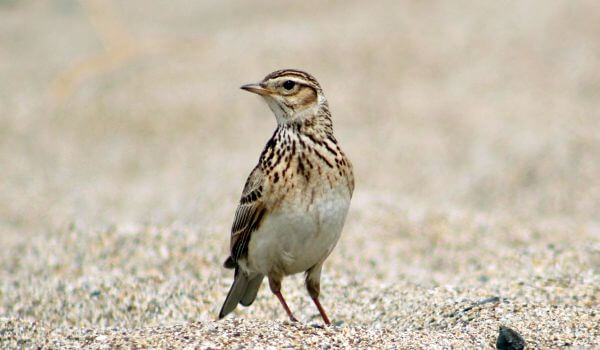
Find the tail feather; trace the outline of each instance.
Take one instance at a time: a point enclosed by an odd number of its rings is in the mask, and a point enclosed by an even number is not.
[[[219,319],[221,319],[234,310],[244,295],[247,289],[249,280],[248,281],[248,276],[244,273],[237,267],[235,273],[234,281],[229,291],[225,301],[223,305],[219,314]]]
[[[226,260],[223,265],[225,268],[232,269],[236,267],[237,265],[236,263],[230,255]]]
[[[261,285],[264,275],[260,274],[249,280],[246,289],[240,301],[243,306],[250,306],[254,301],[257,295],[259,289]]]

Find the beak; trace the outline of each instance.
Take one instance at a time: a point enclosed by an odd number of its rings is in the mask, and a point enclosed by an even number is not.
[[[242,86],[241,85],[241,89],[263,96],[271,94],[270,93],[270,91],[266,89],[259,84],[247,84]]]

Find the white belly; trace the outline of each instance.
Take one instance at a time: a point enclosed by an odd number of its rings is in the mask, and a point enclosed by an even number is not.
[[[267,214],[257,231],[253,232],[249,243],[247,265],[249,271],[268,274],[275,269],[287,275],[303,272],[322,261],[331,253],[339,238],[347,213],[350,201],[347,191],[328,190],[315,198],[309,205],[306,201],[287,201],[273,212]]]

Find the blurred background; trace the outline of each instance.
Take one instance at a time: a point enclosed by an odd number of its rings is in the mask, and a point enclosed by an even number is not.
[[[68,325],[138,325],[160,320],[213,319],[230,283],[230,272],[219,267],[227,252],[230,225],[245,180],[276,125],[274,117],[262,100],[239,89],[240,85],[258,81],[277,68],[299,68],[318,78],[330,103],[337,138],[355,166],[356,188],[344,235],[323,273],[327,303],[352,303],[353,298],[335,294],[337,283],[368,285],[377,296],[380,283],[420,283],[426,286],[468,283],[495,294],[519,280],[540,281],[554,289],[531,300],[546,300],[557,291],[586,290],[576,295],[583,310],[589,309],[600,262],[600,9],[599,1],[351,1],[253,2],[219,1],[0,0],[0,246],[0,314],[49,320]],[[244,312],[246,317],[277,318],[281,311],[264,287],[254,308]],[[357,318],[372,312],[365,303],[364,309],[337,308],[338,317]],[[305,305],[310,305],[298,278],[295,290]],[[133,311],[118,298],[127,298],[141,313]]]
[[[20,234],[78,223],[163,222],[178,221],[210,225],[230,218],[244,181],[276,123],[262,100],[238,90],[241,84],[257,81],[274,69],[290,67],[309,71],[322,83],[333,111],[336,133],[355,164],[357,181],[356,202],[383,196],[407,206],[492,212],[538,220],[544,217],[597,221],[600,206],[600,6],[594,1],[485,2],[465,1],[446,3],[410,1],[377,2],[366,6],[361,2],[253,3],[184,1],[25,1],[0,1],[0,161],[2,165],[0,212],[2,230]]]

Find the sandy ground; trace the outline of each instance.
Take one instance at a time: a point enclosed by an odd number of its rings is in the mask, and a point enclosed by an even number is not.
[[[45,1],[0,1],[0,275],[0,348],[64,348],[159,347],[238,348],[271,347],[494,348],[500,325],[519,331],[530,348],[568,347],[591,348],[600,346],[600,43],[600,5],[595,1],[459,2],[386,1],[379,3],[306,1],[299,3],[244,2]],[[254,304],[217,323],[216,316],[233,277],[220,266],[227,253],[230,224],[244,181],[276,123],[261,100],[237,89],[242,84],[257,81],[273,69],[288,67],[302,68],[314,74],[323,85],[333,111],[336,135],[355,165],[356,190],[342,239],[326,264],[322,280],[322,301],[335,324],[324,329],[298,275],[285,280],[283,290],[300,323],[291,325],[265,285]]]

